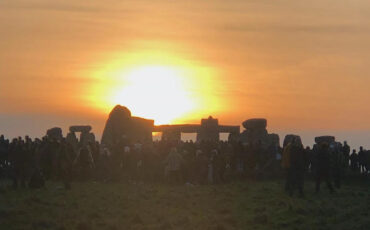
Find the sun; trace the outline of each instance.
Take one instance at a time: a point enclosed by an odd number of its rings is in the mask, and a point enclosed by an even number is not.
[[[188,92],[187,87],[190,83],[185,80],[188,79],[184,76],[184,72],[179,68],[168,66],[140,66],[120,73],[120,77],[124,83],[122,86],[118,86],[114,89],[110,99],[108,100],[116,104],[126,105],[131,110],[134,115],[154,119],[157,124],[164,124],[173,122],[176,118],[184,116],[187,112],[192,111],[195,107],[195,102]]]
[[[118,104],[128,107],[131,111],[132,115],[155,120],[155,124],[170,124],[194,122],[203,117],[207,117],[211,114],[215,114],[220,111],[224,102],[218,95],[219,90],[215,87],[217,80],[217,74],[214,69],[203,63],[191,61],[191,58],[179,56],[163,50],[159,52],[151,51],[140,51],[130,52],[123,54],[120,52],[115,56],[105,58],[111,61],[102,61],[98,68],[91,72],[85,74],[89,76],[90,80],[85,92],[86,98],[86,105],[92,108],[101,115],[105,115],[110,112],[113,107]]]

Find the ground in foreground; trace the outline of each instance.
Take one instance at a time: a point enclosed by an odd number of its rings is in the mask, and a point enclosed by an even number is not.
[[[188,185],[174,186],[154,184],[148,184],[136,185],[132,184],[78,183],[73,184],[72,190],[68,191],[58,188],[59,184],[49,183],[45,189],[37,190],[20,190],[0,189],[0,229],[76,229],[80,230],[97,229],[202,229],[318,229],[370,229],[369,209],[370,205],[370,190],[368,185],[360,184],[345,186],[334,195],[330,195],[325,186],[319,195],[313,193],[313,182],[306,183],[306,195],[304,199],[296,197],[291,198],[282,192],[283,182],[279,181],[269,181],[267,182],[241,182],[224,185],[204,186],[194,186]]]

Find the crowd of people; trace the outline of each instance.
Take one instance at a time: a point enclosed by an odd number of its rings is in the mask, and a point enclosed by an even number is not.
[[[256,180],[266,178],[286,177],[285,189],[291,196],[297,189],[302,196],[304,179],[308,174],[312,175],[316,182],[316,192],[320,192],[320,183],[325,182],[331,193],[335,191],[334,186],[339,189],[346,174],[368,174],[370,170],[370,152],[365,150],[361,147],[358,153],[354,150],[352,151],[347,143],[342,144],[337,142],[329,143],[323,142],[310,147],[304,148],[299,138],[294,138],[282,147],[275,144],[266,147],[260,140],[249,143],[220,141],[216,142],[199,142],[157,141],[148,143],[132,142],[124,138],[119,142],[109,148],[97,142],[72,142],[65,138],[55,139],[46,136],[42,139],[16,138],[11,141],[0,135],[0,176],[2,181],[10,180],[14,188],[22,187],[37,188],[43,187],[47,180],[62,181],[66,189],[70,189],[72,181],[81,181],[94,180],[106,182],[125,181],[133,183],[157,182],[174,184],[187,183],[195,185],[227,183],[233,180],[248,178]]]

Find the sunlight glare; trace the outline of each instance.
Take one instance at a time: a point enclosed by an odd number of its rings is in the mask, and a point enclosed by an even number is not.
[[[212,68],[203,63],[190,61],[192,59],[185,57],[181,58],[177,55],[163,51],[159,52],[151,51],[146,52],[135,51],[123,55],[119,53],[105,59],[110,60],[114,60],[101,65],[93,73],[88,73],[94,80],[86,90],[87,100],[90,106],[104,114],[109,113],[114,106],[118,104],[128,107],[131,111],[132,115],[155,120],[155,124],[171,124],[193,122],[198,122],[200,118],[208,117],[211,114],[215,115],[219,111],[224,103],[222,98],[218,96],[219,90],[216,86],[218,79],[216,71]]]
[[[121,104],[130,108],[135,115],[150,118],[155,120],[156,124],[163,124],[172,122],[176,118],[184,115],[185,113],[194,109],[194,103],[192,99],[188,94],[186,88],[186,79],[183,75],[181,70],[173,67],[165,66],[142,66],[129,71],[126,73],[122,73],[120,77],[124,78],[126,83],[124,86],[120,86],[115,89],[110,101],[114,104]]]

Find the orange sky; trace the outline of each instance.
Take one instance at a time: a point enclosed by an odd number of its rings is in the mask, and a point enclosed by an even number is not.
[[[61,1],[34,0],[1,0],[0,8],[0,132],[11,136],[27,134],[41,137],[47,128],[54,126],[67,127],[71,124],[91,124],[99,136],[111,106],[118,101],[116,95],[121,95],[123,103],[136,104],[131,100],[132,94],[120,94],[120,90],[127,92],[126,82],[131,72],[137,72],[150,66],[159,66],[181,72],[176,78],[185,85],[171,91],[181,92],[179,97],[170,97],[167,102],[159,101],[171,86],[163,85],[162,97],[154,97],[155,90],[148,95],[137,93],[148,98],[148,116],[160,116],[153,109],[156,102],[160,109],[177,105],[169,100],[175,98],[185,104],[190,103],[188,111],[175,118],[171,122],[198,122],[201,118],[212,114],[225,124],[239,124],[247,118],[258,117],[268,118],[269,130],[283,134],[290,132],[303,134],[308,145],[315,134],[335,134],[342,139],[347,138],[357,145],[361,143],[370,147],[370,107],[368,103],[370,97],[370,1],[361,0],[342,1],[334,0],[316,0],[306,1],[284,0],[279,1],[229,0],[178,1],[160,0],[122,1],[118,0],[92,1],[65,0]],[[141,108],[131,108],[133,114],[145,116],[144,103],[141,99]],[[145,87],[158,88],[162,84],[149,80],[151,85]],[[139,91],[140,87],[136,86],[130,89]]]

